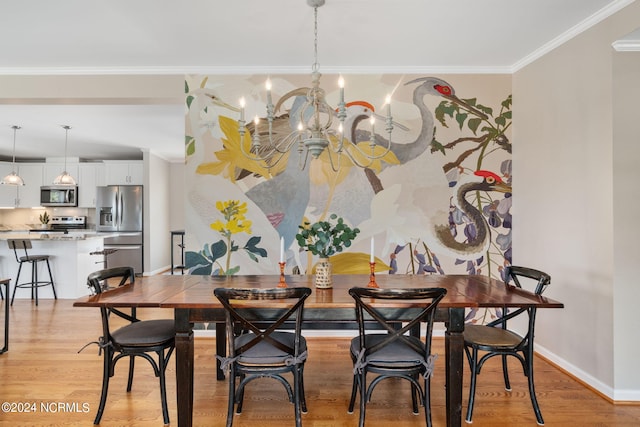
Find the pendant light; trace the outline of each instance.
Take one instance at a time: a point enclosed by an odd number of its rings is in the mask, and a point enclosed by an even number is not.
[[[25,186],[23,179],[16,173],[15,160],[16,133],[18,129],[21,129],[21,127],[15,125],[11,127],[14,131],[13,146],[13,161],[12,172],[3,178],[0,184],[5,185]]]
[[[65,135],[64,166],[64,170],[60,175],[56,177],[53,183],[55,185],[66,185],[75,186],[77,181],[67,172],[67,153],[68,131],[72,128],[67,125],[61,125],[65,130]]]

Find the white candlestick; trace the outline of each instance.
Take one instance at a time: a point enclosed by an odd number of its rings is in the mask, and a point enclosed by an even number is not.
[[[374,237],[371,237],[370,250],[370,262],[373,263],[375,258],[374,257]]]
[[[283,263],[284,261],[284,239],[285,238],[281,237],[280,244],[280,262]]]

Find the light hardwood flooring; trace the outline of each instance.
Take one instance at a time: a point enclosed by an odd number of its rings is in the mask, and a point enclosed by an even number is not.
[[[0,357],[0,402],[13,404],[13,409],[36,410],[32,412],[0,412],[0,426],[92,426],[100,394],[102,361],[94,344],[78,354],[81,347],[101,334],[98,308],[73,308],[70,300],[41,300],[38,308],[30,300],[16,300],[11,310],[10,350]],[[309,357],[305,370],[305,387],[309,412],[303,415],[303,425],[311,427],[357,426],[358,412],[347,414],[352,375],[351,359],[348,355],[349,338],[309,338]],[[537,356],[535,362],[538,398],[547,426],[640,426],[640,405],[613,405]],[[473,425],[477,427],[536,425],[527,390],[526,380],[516,363],[512,363],[512,392],[504,391],[498,359],[486,365],[479,379]],[[132,391],[126,394],[127,362],[119,364],[112,382],[101,426],[162,426],[158,384],[149,365],[141,359],[136,362],[136,372]],[[196,338],[195,361],[194,426],[222,426],[226,420],[227,382],[215,380],[215,340],[211,338]],[[280,385],[265,379],[247,389],[243,414],[235,416],[234,426],[269,427],[293,425],[293,409]],[[406,426],[424,426],[424,415],[412,416],[407,383],[388,381],[379,385],[367,410],[367,427]],[[433,426],[445,426],[444,367],[444,342],[442,338],[434,338],[435,353],[439,353],[432,385]],[[175,379],[175,364],[173,356],[168,371],[168,401],[172,424],[177,426]],[[171,317],[173,312],[161,310],[138,310],[145,317]],[[465,370],[464,412],[466,408],[469,374]]]

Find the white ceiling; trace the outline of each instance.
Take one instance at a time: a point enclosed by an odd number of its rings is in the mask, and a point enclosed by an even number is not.
[[[0,75],[163,74],[201,73],[206,74],[250,73],[265,74],[309,72],[313,61],[313,11],[304,0],[112,0],[99,2],[82,0],[3,0],[0,18],[0,40],[4,41],[0,58]],[[318,11],[318,56],[322,72],[365,73],[511,73],[635,0],[328,0]],[[10,156],[13,138],[12,124],[24,127],[18,133],[17,156],[34,158],[61,157],[64,146],[64,129],[55,127],[64,124],[71,126],[68,156],[84,158],[121,158],[141,155],[141,150],[150,150],[171,162],[183,159],[184,109],[181,101],[168,105],[68,105],[68,100],[49,100],[48,105],[32,105],[4,99],[0,93],[0,156]]]

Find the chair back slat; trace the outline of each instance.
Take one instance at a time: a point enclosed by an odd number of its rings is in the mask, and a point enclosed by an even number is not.
[[[430,350],[430,339],[426,338],[427,345],[420,347],[412,340],[408,339],[406,333],[410,331],[424,323],[427,327],[427,338],[431,335],[436,308],[441,299],[446,295],[446,289],[442,288],[396,289],[364,288],[356,288],[349,289],[349,294],[353,297],[356,303],[356,317],[358,322],[360,341],[360,348],[365,350],[364,356],[375,352],[397,340],[401,340],[417,352],[427,357]],[[385,314],[385,310],[379,309],[366,302],[364,298],[387,300],[424,301],[415,307],[420,311],[410,313],[410,318],[404,319],[398,318],[398,312],[394,311],[391,315]],[[365,344],[366,326],[365,311],[387,332],[385,339],[367,349]],[[401,319],[404,325],[398,329],[397,325]]]
[[[304,287],[296,287],[294,288],[279,288],[263,289],[247,288],[243,289],[229,288],[216,288],[213,293],[225,307],[227,323],[227,334],[230,345],[229,350],[232,357],[238,356],[263,341],[267,342],[282,351],[294,356],[298,356],[303,314],[304,302],[311,293],[311,289]],[[237,301],[272,301],[275,300],[296,300],[278,312],[275,319],[268,319],[267,323],[263,320],[257,320],[247,314],[260,315],[260,309],[253,308],[247,311],[243,308],[243,304]],[[295,320],[295,334],[294,347],[287,346],[271,336],[274,332],[281,328],[284,323],[291,320]],[[253,332],[256,337],[239,347],[235,348],[235,332],[240,328]]]

